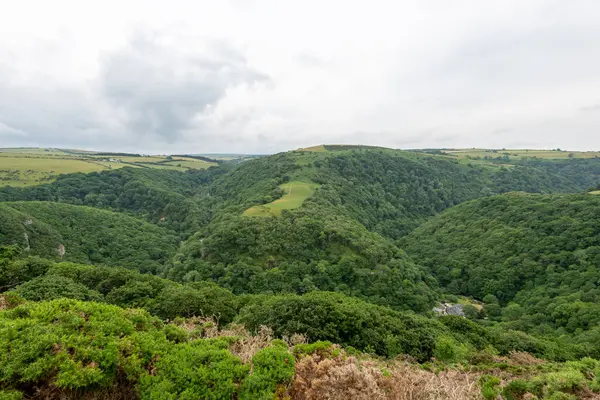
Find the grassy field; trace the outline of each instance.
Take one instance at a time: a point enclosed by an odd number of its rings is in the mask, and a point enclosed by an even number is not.
[[[297,181],[293,181],[280,186],[286,193],[279,199],[264,205],[252,207],[246,210],[243,215],[248,216],[257,216],[261,217],[270,216],[277,216],[281,214],[282,210],[290,210],[300,207],[307,198],[311,195],[318,186],[317,184]]]
[[[517,160],[527,158],[552,159],[586,158],[600,157],[600,152],[595,152],[591,151],[587,152],[565,151],[547,150],[519,149],[498,149],[494,150],[490,149],[455,149],[451,150],[443,150],[444,153],[462,158],[480,158],[484,159],[486,157],[493,158],[502,157],[506,155],[512,160]]]
[[[125,167],[135,167],[165,169],[184,171],[191,169],[204,169],[217,164],[186,157],[146,156],[134,156],[100,155],[96,153],[87,151],[66,149],[42,148],[0,148],[0,186],[28,186],[51,182],[60,174],[64,174],[80,172],[86,173]]]
[[[192,169],[204,169],[216,164],[200,160],[188,158],[174,158],[174,160],[164,163],[167,165]]]
[[[85,172],[83,173],[98,171],[111,168],[100,163],[89,162],[75,159],[20,157],[17,156],[13,157],[0,157],[0,185],[23,186],[40,184],[54,180],[58,175],[79,172]],[[125,165],[123,164],[116,164],[115,169]]]
[[[320,152],[325,152],[327,151],[324,146],[325,145],[316,145],[318,146],[314,146],[303,148],[297,149],[300,151]]]
[[[600,190],[596,190],[598,191],[594,191],[588,192],[591,194],[596,195],[600,195]]]

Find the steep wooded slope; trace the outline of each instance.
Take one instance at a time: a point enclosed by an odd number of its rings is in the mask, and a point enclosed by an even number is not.
[[[600,197],[591,194],[569,195],[537,195],[521,193],[511,193],[469,202],[455,207],[432,219],[411,233],[403,242],[403,246],[412,257],[433,273],[443,287],[452,293],[470,295],[492,304],[489,309],[492,318],[509,322],[515,327],[538,332],[571,332],[595,330],[597,334],[600,317],[600,269]],[[497,300],[502,308],[493,305]]]
[[[177,248],[178,240],[174,233],[162,228],[123,214],[88,207],[57,203],[31,201],[33,202],[18,202],[0,203],[1,214],[0,221],[0,245],[18,245],[27,254],[79,262],[122,266],[139,270],[145,272],[160,273],[165,266],[169,264]]]

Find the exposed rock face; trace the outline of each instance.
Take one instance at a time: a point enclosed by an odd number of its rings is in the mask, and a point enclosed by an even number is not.
[[[66,252],[65,247],[63,244],[59,244],[57,251],[58,255],[62,258]]]
[[[25,244],[24,250],[25,252],[29,252],[31,248],[30,247],[29,237],[27,232],[23,232]]]
[[[460,304],[442,303],[440,307],[435,307],[431,310],[437,314],[440,315],[453,315],[465,317],[465,314],[463,309],[464,305]]]

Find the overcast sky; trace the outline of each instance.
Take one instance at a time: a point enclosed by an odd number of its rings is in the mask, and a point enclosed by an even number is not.
[[[324,143],[359,143],[399,148],[452,147],[563,148],[575,150],[600,149],[600,2],[593,0],[353,1],[297,0],[105,0],[101,1],[63,0],[0,0],[0,146],[43,146],[159,153],[195,153],[218,152],[269,153]]]

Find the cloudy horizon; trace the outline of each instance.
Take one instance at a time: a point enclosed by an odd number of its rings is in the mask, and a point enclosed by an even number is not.
[[[0,9],[0,147],[52,147],[144,153],[270,153],[326,143],[375,145],[396,148],[560,148],[572,150],[600,150],[600,23],[600,4],[591,0],[472,1],[318,1],[232,0],[219,2],[178,0],[169,2],[136,0],[95,2],[23,0],[3,3]]]

